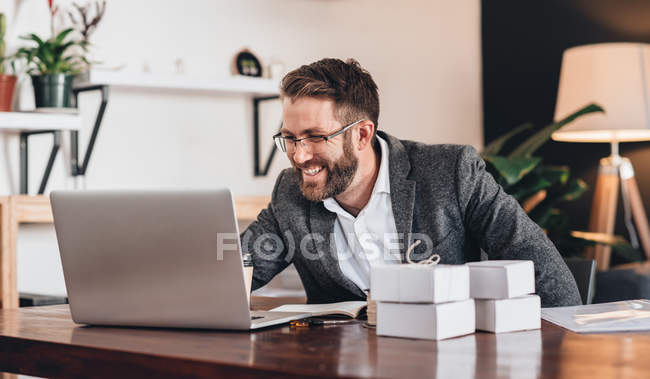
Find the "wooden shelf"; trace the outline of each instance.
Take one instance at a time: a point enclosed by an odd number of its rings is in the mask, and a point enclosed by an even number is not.
[[[94,70],[90,72],[87,80],[75,82],[75,87],[81,87],[98,84],[109,85],[115,88],[172,90],[184,91],[195,91],[224,94],[230,94],[260,96],[272,96],[279,95],[279,81],[270,79],[236,76],[224,78],[194,77],[178,74],[163,75],[159,74],[119,72]]]
[[[0,132],[13,132],[17,133],[25,131],[58,130],[77,130],[81,128],[81,117],[77,114],[42,113],[40,112],[0,112]]]

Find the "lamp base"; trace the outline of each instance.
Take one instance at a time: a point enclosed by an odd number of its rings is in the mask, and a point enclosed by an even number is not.
[[[618,190],[620,186],[626,212],[626,222],[632,244],[638,246],[639,239],[646,257],[650,258],[650,230],[642,201],[635,178],[633,167],[629,159],[619,156],[617,151],[613,151],[612,156],[601,159],[595,189],[589,225],[589,232],[605,233],[612,235],[614,231],[618,198]],[[598,270],[603,271],[609,269],[611,254],[611,247],[599,244],[588,248],[585,253],[586,257],[596,260]],[[631,213],[635,225],[632,225]]]

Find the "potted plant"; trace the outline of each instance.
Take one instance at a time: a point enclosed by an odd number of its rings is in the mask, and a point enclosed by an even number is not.
[[[97,0],[83,5],[72,3],[72,9],[67,12],[71,25],[76,31],[87,48],[87,53],[88,59],[91,63],[82,67],[82,72],[76,77],[75,81],[85,82],[89,81],[90,75],[91,64],[101,63],[93,59],[92,45],[90,41],[91,35],[95,32],[105,13],[106,9],[106,0]]]
[[[5,71],[8,63],[13,67],[15,57],[11,56],[5,56],[5,43],[4,38],[6,30],[6,18],[4,14],[0,12],[0,111],[11,111],[13,101],[13,97],[17,79],[16,75],[7,74]],[[13,70],[14,74],[15,70]]]
[[[537,150],[549,140],[553,132],[582,116],[591,113],[605,111],[597,104],[589,104],[564,119],[538,130],[522,142],[517,145],[515,137],[533,129],[533,125],[528,123],[518,127],[498,138],[485,147],[481,154],[487,165],[488,170],[507,193],[517,199],[530,218],[542,228],[564,257],[581,256],[586,247],[598,243],[612,246],[612,251],[624,262],[635,262],[643,259],[641,251],[635,248],[621,236],[612,236],[602,233],[592,233],[568,230],[568,216],[558,206],[562,203],[576,200],[587,191],[587,184],[580,179],[570,179],[569,167],[563,166],[552,166],[543,164],[541,157],[533,155]]]
[[[73,31],[72,27],[64,30],[57,35],[45,40],[32,33],[20,38],[35,43],[33,47],[23,47],[18,50],[18,55],[25,58],[27,62],[27,71],[31,77],[34,90],[36,108],[70,108],[75,107],[72,91],[73,77],[82,70],[87,61],[84,55],[86,48],[86,43],[82,41],[72,40],[67,36]]]

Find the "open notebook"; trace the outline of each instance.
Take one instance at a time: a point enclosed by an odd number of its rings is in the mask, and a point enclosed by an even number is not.
[[[367,302],[363,301],[345,301],[347,302],[342,302],[323,304],[287,304],[270,310],[272,311],[308,313],[312,316],[327,316],[338,315],[347,316],[353,318],[357,318],[367,305]]]

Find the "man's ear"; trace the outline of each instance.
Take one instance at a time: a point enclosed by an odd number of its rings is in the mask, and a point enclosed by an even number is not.
[[[359,124],[359,131],[358,150],[362,150],[371,145],[373,132],[374,132],[375,126],[373,122],[369,120],[365,120]]]

